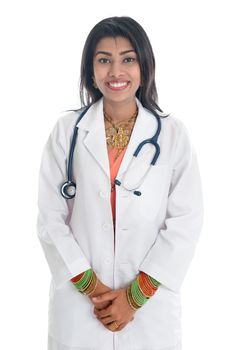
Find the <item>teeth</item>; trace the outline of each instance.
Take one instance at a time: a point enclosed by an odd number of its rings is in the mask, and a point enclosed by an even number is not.
[[[108,84],[112,87],[117,87],[115,88],[126,86],[127,84],[127,82],[122,82],[124,83],[110,83]]]

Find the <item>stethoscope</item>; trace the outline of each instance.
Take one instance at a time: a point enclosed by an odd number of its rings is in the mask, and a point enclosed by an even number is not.
[[[122,182],[116,178],[114,182],[116,186],[117,185],[123,188],[127,191],[131,192],[137,196],[141,196],[141,192],[136,188],[139,188],[144,181],[151,167],[155,165],[160,153],[160,147],[158,143],[158,138],[161,131],[161,121],[159,116],[155,116],[157,120],[157,128],[156,132],[153,137],[145,140],[140,143],[136,149],[130,162],[127,168],[122,177]],[[144,174],[138,182],[133,188],[129,188],[129,186],[123,185],[128,171],[132,163],[137,157],[142,149],[146,144],[150,144],[154,146],[155,150],[154,155],[147,169]],[[75,196],[76,192],[76,183],[72,179],[72,166],[74,150],[77,138],[78,132],[78,124],[88,110],[92,104],[85,108],[82,112],[77,120],[75,125],[72,139],[69,154],[69,158],[67,170],[67,181],[61,186],[60,191],[62,195],[65,199],[71,199]]]

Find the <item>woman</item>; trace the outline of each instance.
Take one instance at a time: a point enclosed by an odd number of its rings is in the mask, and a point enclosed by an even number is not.
[[[178,119],[164,114],[157,104],[157,92],[155,82],[155,61],[150,42],[143,28],[135,21],[128,17],[105,18],[93,28],[87,38],[82,55],[80,94],[82,104],[85,108],[75,111],[68,111],[60,117],[50,135],[43,152],[39,176],[38,217],[38,235],[52,274],[50,293],[48,350],[177,350],[181,349],[180,300],[180,288],[192,258],[201,228],[203,215],[201,185],[196,157],[183,124]],[[73,181],[76,185],[76,193],[71,196],[69,187],[62,186],[67,177],[68,158],[75,124],[79,133],[75,141],[72,169]],[[156,148],[152,143],[146,143],[133,160],[133,154],[142,141],[151,139],[154,135]]]

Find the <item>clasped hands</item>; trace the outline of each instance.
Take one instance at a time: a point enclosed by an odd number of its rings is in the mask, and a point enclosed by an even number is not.
[[[103,324],[103,326],[109,330],[114,332],[122,330],[128,323],[134,319],[133,315],[134,315],[136,311],[132,309],[128,302],[126,294],[126,289],[122,288],[117,290],[113,290],[105,285],[98,279],[98,285],[94,292],[89,297],[94,306],[94,313],[99,321]],[[112,322],[116,322],[118,328],[114,329],[111,325]]]

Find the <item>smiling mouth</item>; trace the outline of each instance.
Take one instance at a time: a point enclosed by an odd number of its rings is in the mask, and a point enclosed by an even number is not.
[[[125,81],[126,82],[108,82],[107,81],[106,86],[112,90],[117,91],[126,89],[130,83],[129,81]]]

